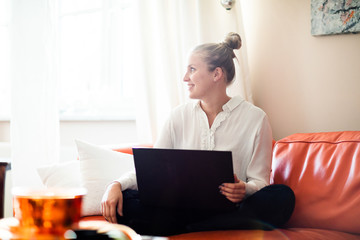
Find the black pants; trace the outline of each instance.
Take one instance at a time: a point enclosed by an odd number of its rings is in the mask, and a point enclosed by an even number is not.
[[[178,210],[144,206],[140,204],[138,192],[133,190],[127,190],[123,192],[123,217],[117,215],[118,223],[126,225],[132,228],[138,233],[142,235],[146,235],[165,236],[189,232],[219,230],[244,229],[257,229],[270,230],[280,226],[289,220],[295,205],[295,197],[293,191],[288,187],[284,185],[270,185],[263,188],[241,202],[235,211],[224,213],[218,213],[209,211],[193,210]]]

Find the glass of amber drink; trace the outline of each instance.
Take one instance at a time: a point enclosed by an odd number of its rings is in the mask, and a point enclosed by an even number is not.
[[[28,236],[32,234],[39,235],[53,235],[62,236],[67,230],[78,228],[78,224],[81,216],[81,209],[83,196],[86,194],[86,189],[82,188],[54,189],[33,189],[21,187],[12,189],[13,199],[13,203],[14,217],[19,220],[18,233],[23,236]]]

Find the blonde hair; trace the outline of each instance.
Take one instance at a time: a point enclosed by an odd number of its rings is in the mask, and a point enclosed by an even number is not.
[[[206,63],[207,63],[209,71],[213,71],[218,67],[222,68],[225,73],[227,83],[231,83],[235,75],[235,68],[233,58],[236,58],[234,51],[234,49],[240,49],[242,44],[241,37],[236,33],[231,32],[226,35],[224,42],[218,43],[209,43],[200,45],[196,47],[193,51],[193,53],[199,53],[203,58]]]

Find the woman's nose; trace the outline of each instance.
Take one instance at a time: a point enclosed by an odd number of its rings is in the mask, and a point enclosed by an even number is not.
[[[189,81],[188,73],[186,72],[183,78],[184,83],[185,82]]]

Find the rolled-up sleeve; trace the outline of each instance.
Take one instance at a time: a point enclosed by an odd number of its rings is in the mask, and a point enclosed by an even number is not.
[[[121,188],[123,192],[124,191],[128,189],[137,190],[138,190],[136,176],[135,172],[132,171],[124,174],[119,178],[115,180],[121,184]]]

